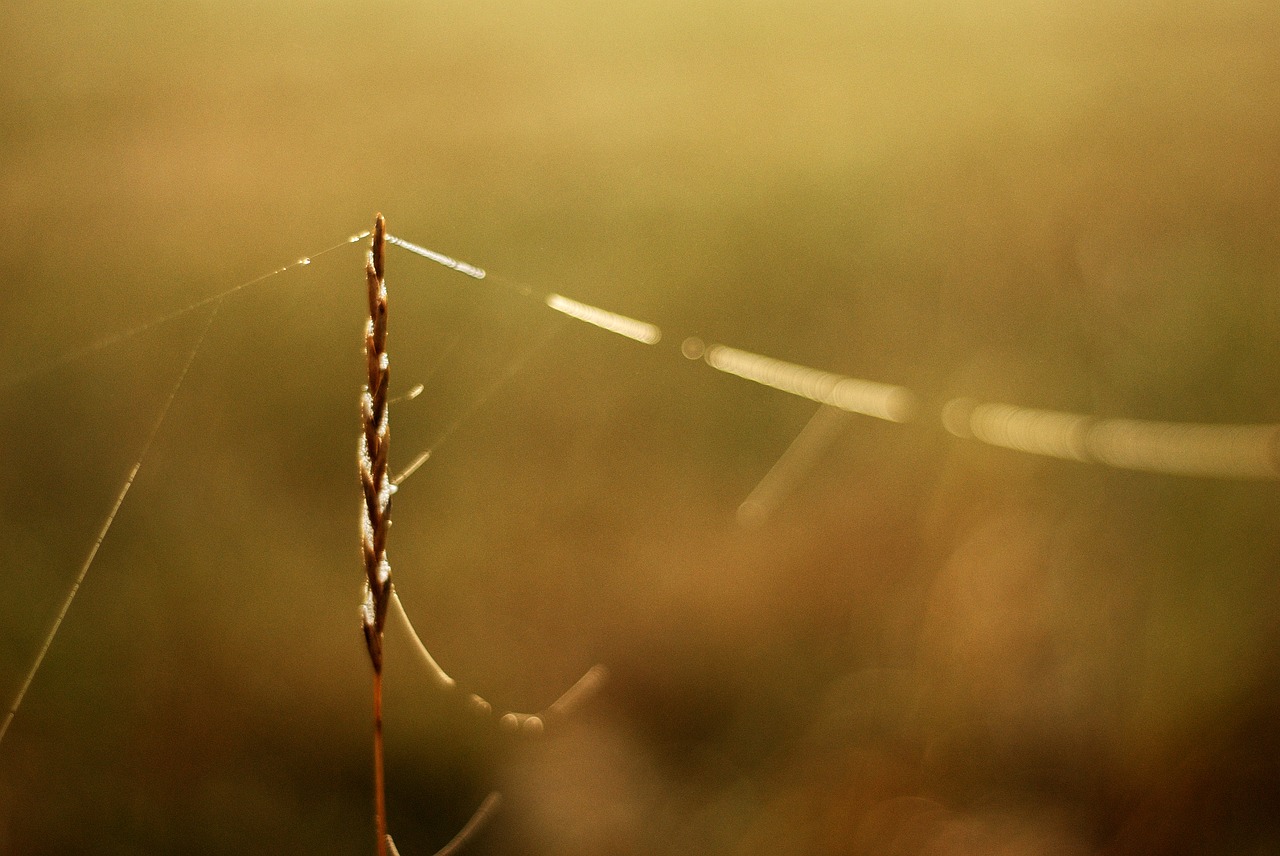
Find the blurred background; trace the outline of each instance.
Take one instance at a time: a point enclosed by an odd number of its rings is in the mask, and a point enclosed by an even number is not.
[[[476,282],[390,247],[392,392],[426,391],[393,407],[393,469],[434,445],[436,454],[397,494],[389,555],[404,603],[444,668],[501,706],[541,709],[596,661],[609,665],[612,681],[574,720],[536,744],[502,738],[444,703],[393,644],[386,679],[390,826],[404,855],[435,852],[494,787],[507,803],[471,851],[480,854],[1003,854],[1272,853],[1280,848],[1273,793],[1280,787],[1280,510],[1275,483],[1178,478],[1037,458],[957,439],[936,428],[940,403],[955,395],[1108,416],[1227,423],[1280,422],[1280,8],[1269,2],[825,2],[222,2],[94,4],[8,0],[0,11],[0,377],[0,694],[10,700],[208,315],[201,309],[68,362],[63,355],[342,242],[384,211],[392,232],[525,283],[660,324],[669,335],[652,349],[562,318],[497,282]],[[370,672],[356,613],[361,591],[355,460],[364,304],[362,246],[347,245],[234,294],[223,307],[0,753],[0,853],[373,853]],[[681,358],[684,334],[920,391],[928,419],[902,426],[851,416],[766,521],[743,528],[734,512],[812,416],[816,406]]]

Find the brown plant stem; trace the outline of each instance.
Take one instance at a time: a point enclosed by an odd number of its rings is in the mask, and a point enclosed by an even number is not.
[[[384,760],[382,701],[382,674],[379,670],[374,676],[373,693],[374,723],[374,758],[375,780],[375,823],[379,844],[379,856],[386,856],[386,843],[389,839],[386,821]]]
[[[361,513],[361,546],[365,572],[364,596],[361,609],[362,627],[373,671],[375,825],[378,856],[399,855],[387,830],[383,730],[383,694],[384,636],[389,608],[394,613],[437,687],[461,696],[473,711],[495,718],[505,730],[532,735],[543,734],[546,724],[561,719],[599,688],[608,673],[602,666],[594,666],[557,700],[536,715],[511,711],[495,714],[492,705],[477,695],[460,691],[455,681],[437,664],[416,633],[392,585],[390,565],[386,557],[386,541],[390,526],[391,497],[398,481],[388,476],[389,438],[389,363],[387,351],[387,296],[384,265],[384,244],[387,238],[384,218],[377,214],[366,265],[369,311],[365,337],[367,380],[361,399],[362,431],[359,444],[358,461],[363,497]],[[494,813],[502,798],[496,791],[489,795],[461,831],[439,852],[439,856],[455,854],[471,840]],[[425,460],[425,455],[409,467],[411,471]]]

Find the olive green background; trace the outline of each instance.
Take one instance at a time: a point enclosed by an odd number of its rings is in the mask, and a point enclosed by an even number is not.
[[[0,12],[0,694],[15,690],[207,316],[203,309],[68,362],[63,355],[339,243],[385,212],[392,232],[527,284],[658,323],[667,337],[651,349],[557,316],[498,281],[476,282],[390,247],[392,387],[426,391],[393,407],[393,467],[445,438],[396,498],[389,556],[406,606],[444,667],[500,705],[537,710],[596,661],[613,671],[607,689],[571,723],[532,746],[502,739],[438,699],[394,643],[387,657],[390,826],[405,856],[434,852],[494,787],[508,802],[472,852],[548,854],[1262,853],[1280,847],[1270,790],[1280,781],[1280,533],[1276,484],[1123,473],[980,447],[935,428],[941,402],[958,395],[1111,416],[1210,422],[1280,422],[1280,11],[1270,2],[495,2],[6,3]],[[356,617],[360,591],[355,463],[364,302],[361,248],[348,244],[227,299],[21,711],[0,748],[0,853],[372,853],[369,667]],[[688,334],[847,374],[909,385],[926,399],[921,424],[900,426],[854,417],[765,525],[743,530],[733,512],[809,419],[815,405],[713,371],[678,354]]]

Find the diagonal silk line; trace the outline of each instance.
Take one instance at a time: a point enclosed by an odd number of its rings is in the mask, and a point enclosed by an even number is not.
[[[153,329],[186,316],[195,311],[211,305],[219,305],[227,298],[243,290],[295,268],[309,266],[315,259],[368,237],[370,233],[366,231],[349,237],[345,240],[246,281],[211,296],[199,299],[185,306],[123,330],[109,334],[90,343],[70,350],[40,365],[0,381],[0,390],[6,390],[45,375],[78,360]]]
[[[58,611],[23,681],[0,726],[1,743],[19,709],[95,559],[98,552],[124,503],[154,441],[157,436],[218,313],[225,294],[213,301],[213,307],[198,339],[192,348],[143,445],[140,454],[130,470],[99,530],[94,541]]]

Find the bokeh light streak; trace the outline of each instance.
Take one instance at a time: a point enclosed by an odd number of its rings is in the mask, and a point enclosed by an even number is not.
[[[1188,476],[1251,479],[1280,479],[1275,451],[1280,440],[1280,424],[1242,425],[1182,423],[1093,417],[1072,413],[1028,408],[1002,403],[978,403],[968,399],[954,399],[943,410],[943,426],[953,435],[1016,451],[1124,469]]]
[[[720,371],[847,411],[894,422],[910,421],[916,408],[916,395],[904,387],[849,377],[799,365],[722,345],[713,345],[707,349],[704,358],[708,365]]]
[[[593,306],[576,301],[558,294],[549,294],[544,301],[548,307],[582,321],[645,344],[655,344],[661,340],[661,331],[657,326]]]

